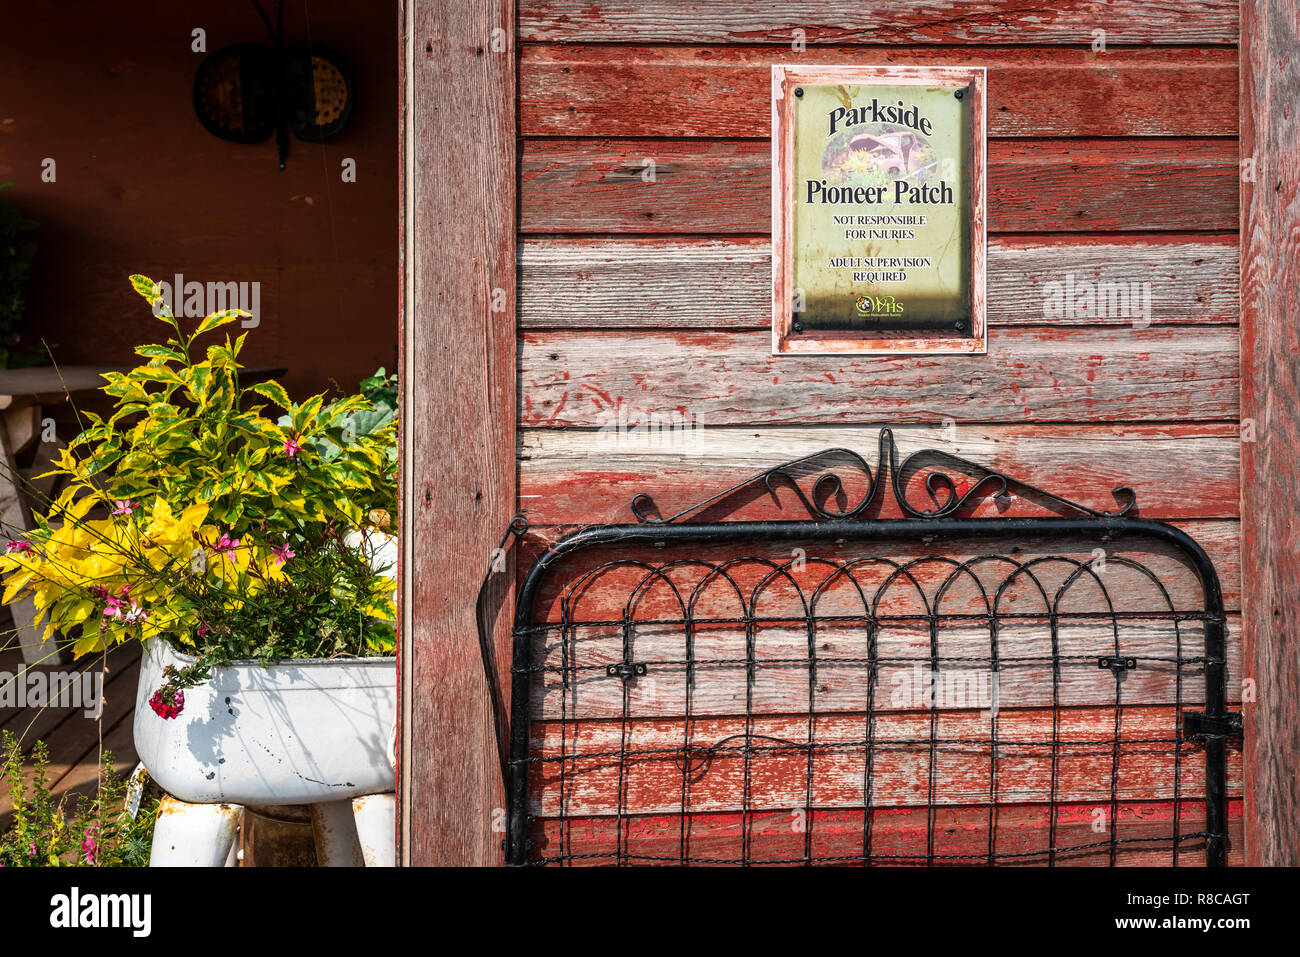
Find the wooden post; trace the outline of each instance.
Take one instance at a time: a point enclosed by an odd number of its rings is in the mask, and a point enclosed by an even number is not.
[[[400,661],[401,725],[398,837],[402,864],[480,865],[500,862],[504,800],[491,709],[475,632],[475,595],[516,505],[515,436],[516,68],[514,0],[404,0],[401,12],[403,29],[402,398],[403,563]],[[496,614],[496,660],[508,667],[510,607]]]
[[[1300,331],[1297,320],[1300,291],[1300,128],[1294,119],[1300,94],[1300,0],[1243,0],[1241,11],[1240,76],[1240,126],[1243,173],[1241,209],[1241,273],[1243,674],[1256,682],[1256,700],[1245,702],[1245,821],[1246,863],[1253,865],[1295,865],[1300,863],[1300,658],[1295,653],[1300,630],[1300,528],[1295,515],[1300,486]]]

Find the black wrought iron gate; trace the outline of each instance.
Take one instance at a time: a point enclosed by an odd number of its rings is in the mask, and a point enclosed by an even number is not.
[[[585,528],[556,541],[533,563],[517,595],[509,724],[507,860],[510,864],[813,864],[1182,863],[1202,850],[1209,865],[1227,863],[1226,749],[1241,720],[1227,709],[1227,627],[1219,580],[1207,552],[1177,527],[1132,516],[1134,493],[1119,488],[1117,512],[1098,512],[944,452],[917,452],[899,465],[891,433],[884,430],[875,472],[857,453],[834,449],[771,469],[667,519],[655,516],[648,495],[632,501],[636,523]],[[685,521],[692,515],[780,485],[791,491],[812,517],[802,521]],[[1066,516],[967,518],[985,500],[1004,501],[1013,494]],[[866,491],[851,508],[840,475],[819,468],[843,461],[864,477]],[[886,473],[902,518],[879,518]],[[919,486],[930,500],[925,510],[907,501]],[[799,484],[817,473],[810,495]]]

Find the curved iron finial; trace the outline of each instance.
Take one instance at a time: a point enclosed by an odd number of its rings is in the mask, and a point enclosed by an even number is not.
[[[894,497],[904,515],[921,519],[938,519],[961,512],[988,498],[999,499],[1009,494],[1013,488],[1023,489],[1056,505],[1098,518],[1116,518],[1130,513],[1136,506],[1136,492],[1129,486],[1116,487],[1112,493],[1121,505],[1116,511],[1098,511],[986,466],[937,449],[926,449],[911,453],[899,465],[897,448],[891,428],[880,430],[877,466],[875,472],[860,454],[844,448],[830,448],[766,469],[735,485],[667,517],[657,517],[646,510],[654,505],[653,497],[643,491],[632,498],[630,508],[637,521],[643,524],[672,524],[760,484],[775,496],[775,483],[779,481],[791,487],[810,516],[820,519],[846,519],[860,516],[877,500],[887,472]],[[810,497],[798,483],[795,472],[817,469],[816,463],[834,458],[846,459],[867,477],[868,487],[861,501],[851,508],[835,509],[828,502],[844,493],[844,483],[837,472],[826,470],[815,480]],[[918,508],[906,500],[909,479],[925,470],[924,484],[932,508]],[[960,486],[951,473],[954,469],[970,475],[975,481]]]
[[[815,518],[834,519],[853,518],[865,511],[876,497],[883,475],[887,442],[893,442],[889,429],[881,432],[878,469],[874,473],[866,460],[856,452],[841,448],[830,448],[772,467],[667,518],[657,517],[646,512],[645,507],[654,505],[653,498],[646,492],[639,493],[630,501],[630,510],[641,524],[670,524],[757,485],[761,481],[768,491],[775,495],[775,482],[779,481],[791,487],[809,514]],[[827,506],[831,498],[842,494],[845,483],[835,471],[824,471],[815,481],[810,499],[792,473],[832,457],[847,458],[852,466],[867,476],[868,489],[861,501],[852,508],[835,509]]]

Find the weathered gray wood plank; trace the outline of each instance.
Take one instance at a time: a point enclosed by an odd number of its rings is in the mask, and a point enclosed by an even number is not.
[[[528,427],[617,427],[621,415],[677,414],[702,425],[855,424],[881,422],[1055,422],[1233,420],[1238,410],[1238,358],[1236,328],[1214,326],[1189,334],[1181,328],[1000,328],[990,332],[989,355],[891,358],[772,356],[765,331],[730,333],[527,332],[520,353],[521,425]]]
[[[760,328],[770,324],[771,244],[762,240],[643,239],[639,240],[538,239],[524,241],[519,252],[521,328],[672,328],[687,329]],[[1004,237],[989,243],[988,316],[990,325],[1132,325],[1146,322],[1231,323],[1237,320],[1238,259],[1235,241],[1202,239],[1028,243]]]
[[[402,408],[403,500],[402,657],[401,860],[412,865],[485,865],[501,860],[500,808],[504,806],[494,718],[475,635],[475,597],[502,531],[516,507],[514,454],[515,366],[516,158],[515,0],[406,0],[404,75]],[[506,672],[509,661],[509,594],[495,632],[496,663]]]
[[[520,126],[524,136],[633,136],[768,137],[771,65],[980,66],[988,68],[987,128],[989,137],[1236,135],[1237,62],[1234,49],[1114,49],[1101,53],[1086,48],[906,47],[822,47],[810,53],[779,47],[545,45],[522,48]],[[1197,110],[1186,110],[1188,101],[1197,102]]]
[[[1300,4],[1295,0],[1247,0],[1242,4],[1241,155],[1253,164],[1253,175],[1241,186],[1242,416],[1249,440],[1242,444],[1243,502],[1243,558],[1249,573],[1244,597],[1246,670],[1258,685],[1257,699],[1245,705],[1247,863],[1254,865],[1293,866],[1300,863],[1300,659],[1294,639],[1300,629],[1300,550],[1297,546],[1296,502],[1300,497],[1300,334],[1295,317],[1300,297],[1300,132],[1295,105],[1300,97]]]
[[[1233,0],[1125,0],[1035,3],[1027,0],[932,0],[920,5],[910,0],[882,0],[858,4],[827,0],[773,0],[760,4],[742,0],[522,0],[519,12],[520,38],[525,41],[598,42],[696,42],[792,44],[797,29],[809,43],[943,43],[1090,44],[1095,30],[1104,29],[1109,44],[1234,44],[1237,39],[1238,9]]]
[[[520,231],[526,233],[771,233],[770,145],[766,140],[696,139],[525,139],[520,166]],[[1236,142],[1224,139],[1099,139],[991,140],[988,145],[988,226],[990,233],[1132,231],[1232,230],[1238,219],[1238,159]],[[647,160],[654,162],[654,179],[647,179]]]

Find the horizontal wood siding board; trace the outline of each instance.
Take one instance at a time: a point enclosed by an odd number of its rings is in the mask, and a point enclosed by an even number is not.
[[[838,654],[865,652],[863,632],[855,625],[839,626],[829,618],[863,614],[865,594],[879,616],[923,614],[916,587],[942,599],[942,610],[949,615],[983,615],[994,595],[1003,614],[1043,615],[1047,606],[1028,575],[1013,576],[1011,561],[1030,567],[1047,595],[1056,595],[1082,563],[1096,569],[1099,579],[1075,581],[1061,607],[1066,613],[1088,613],[1108,622],[1110,612],[1161,614],[1170,607],[1194,616],[1205,604],[1204,590],[1185,553],[1166,542],[1139,537],[1102,541],[1099,536],[1035,538],[992,535],[944,549],[907,537],[873,543],[829,543],[806,539],[784,543],[726,542],[690,548],[591,549],[572,556],[546,578],[535,595],[530,618],[535,622],[560,623],[567,613],[570,621],[638,622],[638,633],[667,657],[681,657],[685,637],[681,627],[650,623],[682,619],[685,600],[695,601],[691,616],[700,621],[742,618],[740,597],[720,579],[697,591],[712,567],[727,566],[737,589],[748,597],[758,591],[757,614],[801,621],[805,609],[795,590],[814,597],[823,632],[831,639],[841,626],[851,629]],[[1240,598],[1240,569],[1235,538],[1237,522],[1222,520],[1175,523],[1205,549],[1220,576],[1225,607],[1233,611]],[[621,647],[607,641],[622,636],[617,627],[577,628],[568,636],[579,643],[584,658],[605,639],[604,654],[622,655]],[[548,527],[533,530],[521,555],[531,563],[564,531]],[[899,633],[912,629],[910,654],[929,655],[928,634],[922,621],[895,624]],[[743,628],[737,624],[717,629],[739,641],[713,643],[744,657]],[[952,620],[941,627],[943,655],[954,656],[953,640],[966,624]],[[787,565],[802,556],[802,566],[761,587],[773,565]],[[972,656],[991,654],[987,628],[970,640]],[[876,559],[907,565],[913,577],[888,582],[891,566]],[[704,649],[711,627],[700,625],[695,632],[697,657],[705,658]],[[948,560],[974,562],[945,589],[954,569]],[[646,570],[689,558],[694,563],[673,565],[662,579]],[[1010,637],[1019,627],[1008,619],[1002,653],[1010,656]],[[1129,647],[1130,630],[1141,622],[1121,622],[1121,645]],[[806,656],[806,632],[792,640],[805,642],[791,654],[796,660]],[[759,657],[772,658],[771,639],[765,636]],[[1062,630],[1061,642],[1074,641],[1073,624]],[[1034,634],[1044,641],[1047,628],[1035,625]],[[553,631],[546,644],[553,649],[560,635]],[[852,579],[836,570],[853,565]],[[1200,641],[1188,630],[1183,637],[1194,645]],[[1160,635],[1169,637],[1173,629],[1162,623]],[[670,636],[667,646],[658,642],[662,633]],[[1035,650],[1047,654],[1047,645],[1038,643]],[[1111,635],[1095,635],[1103,644]],[[880,644],[881,655],[893,647]]]
[[[729,543],[693,549],[690,557],[719,564],[745,556],[766,556],[779,564],[790,560],[794,547],[803,547],[808,562],[851,561],[876,553],[901,563],[934,557],[935,546],[914,542],[886,542],[872,554],[852,543],[828,546],[814,542],[795,543],[786,549]],[[1109,546],[1106,554],[1138,561],[1158,576],[1175,608],[1200,608],[1204,600],[1203,590],[1182,553],[1171,546],[1144,540],[1132,540]],[[1225,609],[1238,611],[1241,598],[1241,575],[1237,520],[1176,520],[1173,525],[1188,534],[1206,551],[1219,575]],[[1067,558],[1092,564],[1099,541],[1084,539],[1010,540],[991,536],[949,556],[958,559],[979,555],[1005,555],[1024,564],[1042,558]],[[654,564],[664,562],[663,553],[652,554],[647,550],[617,554],[596,549],[565,564],[564,571],[546,578],[534,599],[533,621],[559,621],[562,614],[560,599],[573,582],[603,561],[634,559]],[[627,595],[635,586],[627,580],[638,573],[628,568],[617,578],[606,579],[602,587],[584,589],[580,612],[585,619],[608,613],[607,620],[621,620]],[[1122,562],[1111,568],[1110,587],[1114,587],[1123,609],[1166,607],[1141,573]],[[522,581],[529,566],[554,542],[581,525],[533,526],[520,550],[521,565],[516,576]],[[681,617],[681,608],[663,583],[655,583],[637,599],[637,617]],[[1079,610],[1102,611],[1103,601],[1097,592],[1072,600],[1071,610]],[[1047,579],[1058,582],[1069,570],[1065,563],[1055,562],[1042,569]],[[989,562],[984,569],[986,579],[1009,572],[1001,563]],[[829,573],[823,569],[805,570],[798,578],[819,578]],[[925,571],[944,576],[948,571],[923,561]],[[801,585],[809,595],[816,590],[816,583]],[[788,508],[779,518],[794,518]],[[1026,578],[1020,585],[1031,588]],[[989,585],[994,593],[999,583]]]
[[[530,140],[524,140],[520,170],[520,228],[522,233],[770,233],[770,149],[767,141],[724,139]],[[990,232],[1230,230],[1236,227],[1238,212],[1238,161],[1236,141],[1226,139],[1076,140],[991,140],[988,149],[988,215]],[[654,182],[646,181],[647,159],[654,162]]]
[[[618,427],[620,409],[633,413],[678,414],[704,426],[743,425],[758,427],[821,424],[976,422],[1226,421],[1237,418],[1239,374],[1236,329],[1214,325],[1193,332],[1177,327],[996,328],[989,333],[989,355],[925,357],[771,356],[769,338],[761,332],[530,332],[523,334],[520,352],[520,424],[524,427]]]
[[[747,667],[745,626],[697,626],[692,634],[693,657],[700,665],[688,689],[684,627],[642,623],[631,627],[632,654],[649,669],[647,679],[628,686],[605,675],[605,666],[622,660],[624,643],[621,625],[595,627],[571,626],[571,643],[562,656],[557,630],[548,654],[534,653],[535,666],[552,669],[535,682],[532,702],[534,719],[603,720],[617,724],[621,716],[681,718],[689,708],[692,716],[760,714],[865,714],[870,693],[865,664],[837,664],[836,657],[861,660],[867,656],[865,629],[819,626],[815,693],[810,696],[807,664],[788,664],[806,659],[809,639],[806,627],[754,625],[754,666]],[[1175,629],[1171,623],[1063,623],[1058,630],[1061,667],[1054,683],[1051,629],[1044,623],[1029,625],[1004,622],[998,627],[998,699],[1000,709],[1105,706],[1115,702],[1115,675],[1096,666],[1096,657],[1113,654],[1118,630],[1119,655],[1137,658],[1137,667],[1125,674],[1121,700],[1129,703],[1195,706],[1204,703],[1203,667],[1185,663],[1180,690],[1175,667]],[[878,683],[870,706],[874,714],[884,715],[922,708],[918,675],[929,667],[932,637],[923,622],[905,628],[885,621],[876,633]],[[961,659],[987,659],[991,652],[988,626],[955,627],[951,622],[939,626],[937,644],[951,685],[974,710],[992,704],[987,665],[962,665]],[[1240,621],[1230,615],[1227,680],[1240,699]],[[1203,628],[1199,623],[1184,621],[1178,629],[1186,659],[1204,654]],[[567,689],[561,686],[558,675],[566,659],[571,672]],[[840,640],[841,633],[851,631],[857,640]],[[674,730],[680,742],[681,724]]]
[[[1107,801],[1113,793],[1121,801],[1168,800],[1175,798],[1173,745],[1160,740],[1174,737],[1176,709],[1166,706],[1130,706],[1121,709],[1121,743],[1118,767],[1112,780],[1114,707],[1062,708],[1058,731],[1061,742],[1099,742],[1060,745],[1055,799],[1064,803]],[[930,712],[880,712],[874,723],[878,748],[872,774],[872,802],[874,806],[913,807],[926,805],[932,792],[935,806],[962,806],[988,801],[992,794],[990,753],[976,747],[940,746],[934,763],[932,784],[926,745],[883,746],[888,740],[915,741],[929,738]],[[670,813],[681,808],[682,772],[671,755],[642,757],[622,764],[614,756],[575,758],[569,763],[563,808],[568,815]],[[749,763],[751,809],[773,811],[795,807],[849,808],[863,804],[864,749],[860,746],[819,750],[813,762],[813,800],[808,801],[807,753],[794,750],[756,753]],[[1048,803],[1051,798],[1052,747],[1053,709],[1003,709],[998,714],[999,760],[995,803]],[[630,749],[681,748],[685,739],[683,718],[633,721],[570,721],[564,729],[568,754],[616,755],[623,740]],[[740,810],[745,761],[739,752],[722,752],[689,782],[689,806],[698,811]],[[980,739],[991,735],[988,713],[939,709],[936,734],[945,739]],[[561,812],[560,790],[553,779],[560,763],[532,767],[531,815],[554,816]],[[818,743],[857,742],[864,738],[863,715],[818,715],[813,730]],[[802,715],[754,717],[752,734],[796,743],[809,740],[809,720]],[[698,716],[692,723],[691,741],[701,748],[746,730],[745,717]],[[1201,748],[1185,744],[1179,753],[1179,797],[1190,799],[1204,795],[1204,760]],[[562,727],[558,716],[532,725],[533,754],[559,757]],[[1229,751],[1228,792],[1240,794],[1242,779],[1240,750]],[[622,808],[616,807],[621,774]]]
[[[1057,0],[1045,4],[1028,0],[934,0],[920,5],[911,0],[876,0],[870,3],[846,3],[841,0],[775,0],[760,4],[742,0],[522,0],[519,11],[519,34],[522,41],[601,42],[691,42],[792,44],[799,30],[808,43],[855,43],[874,44],[941,43],[1090,44],[1097,29],[1104,29],[1106,44],[1236,44],[1238,34],[1238,6],[1235,0],[1093,0],[1081,3]]]
[[[624,420],[605,432],[585,430],[521,429],[519,450],[520,506],[533,524],[576,524],[632,521],[627,503],[640,491],[653,494],[660,509],[676,511],[741,482],[761,470],[829,448],[856,450],[876,469],[877,425],[764,429],[708,427],[675,433]],[[1140,514],[1152,518],[1236,518],[1239,507],[1239,439],[1236,424],[1199,425],[997,426],[975,425],[893,425],[901,457],[924,448],[936,448],[988,466],[1099,509],[1115,507],[1110,489],[1126,484],[1136,489]],[[801,518],[794,496],[778,501],[760,495],[737,514],[751,520]],[[860,476],[845,473],[845,495],[866,490]],[[977,514],[997,515],[996,507],[986,503]],[[897,517],[897,509],[891,505],[881,511],[882,517]]]
[[[989,137],[1118,136],[1233,136],[1237,128],[1237,57],[1232,49],[1129,50],[941,48],[902,49],[822,48],[801,53],[784,48],[573,46],[525,46],[521,52],[520,134],[527,136],[769,137],[770,131],[771,64],[983,66],[988,70],[987,128]]]
[[[771,279],[771,245],[765,240],[704,240],[655,238],[638,240],[530,239],[520,245],[520,328],[766,328]],[[1003,238],[990,242],[988,260],[988,319],[993,326],[1044,324],[1061,325],[1159,323],[1234,323],[1238,308],[1238,259],[1236,241],[1219,239],[1171,242],[1145,236],[1132,241],[1082,244],[1057,240],[1026,245]],[[1102,301],[1119,307],[1087,309],[1085,283],[1111,285]]]
[[[927,832],[935,826],[935,864],[981,866],[988,861],[990,820],[996,821],[998,866],[1043,866],[1055,838],[1054,866],[1111,866],[1109,831],[1099,834],[1095,829],[1097,820],[1115,820],[1116,848],[1115,863],[1120,866],[1169,866],[1176,861],[1168,842],[1177,820],[1181,836],[1204,833],[1205,803],[1184,796],[1178,801],[1124,801],[1047,805],[941,806],[931,818],[926,808],[875,808],[869,825],[872,862],[902,866],[927,862]],[[678,814],[539,818],[530,833],[541,859],[572,855],[567,863],[573,866],[607,865],[621,859],[640,866],[677,865],[683,853],[696,863],[739,863],[744,856],[743,839],[748,834],[750,863],[802,863],[806,853],[805,831],[811,833],[811,857],[850,865],[865,857],[862,811],[817,808],[807,815],[798,801],[796,807],[755,813],[691,813],[684,823]],[[1230,796],[1228,803],[1229,867],[1242,865],[1243,801]],[[1204,840],[1189,838],[1180,842],[1176,863],[1181,868],[1204,866]],[[803,830],[793,827],[798,812]],[[1228,794],[1240,794],[1239,782]]]

